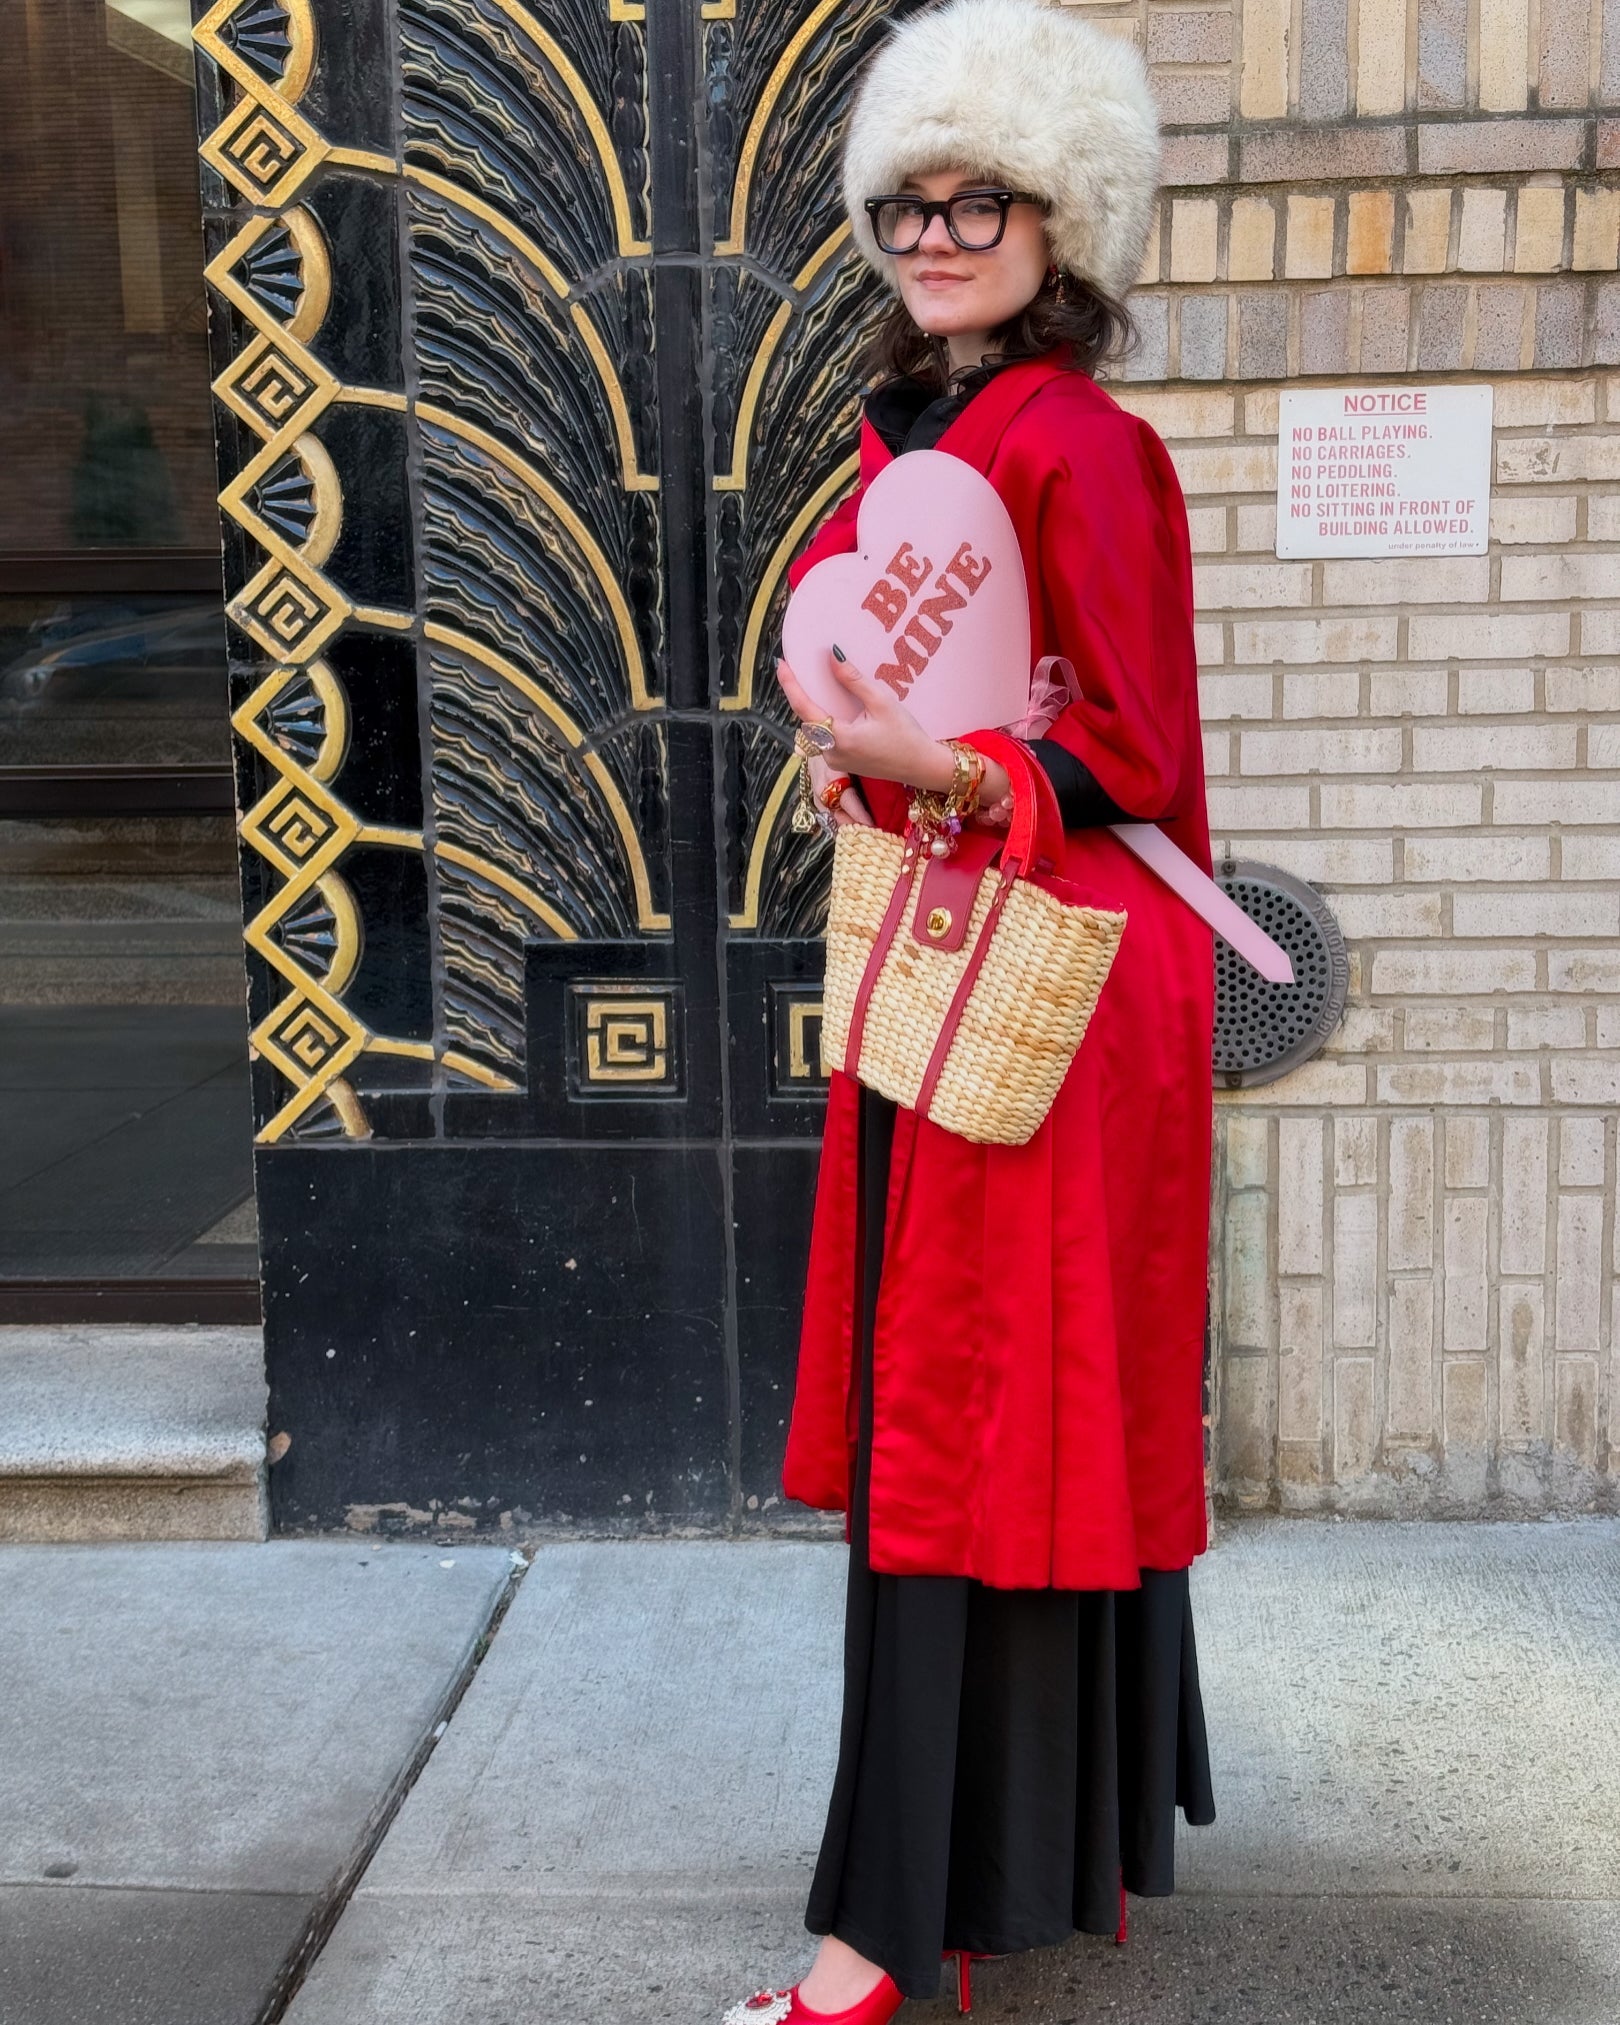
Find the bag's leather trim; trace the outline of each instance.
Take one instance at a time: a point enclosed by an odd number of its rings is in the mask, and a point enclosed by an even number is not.
[[[989,952],[990,945],[1002,906],[1013,883],[1013,875],[1004,870],[992,899],[989,913],[946,1014],[919,1090],[915,1109],[920,1117],[928,1117],[935,1091],[960,1024],[969,997]]]
[[[905,854],[888,905],[866,965],[852,1011],[844,1058],[844,1071],[858,1078],[864,1028],[872,995],[902,917],[910,893],[917,860],[915,842],[908,837]]]
[[[919,1116],[928,1117],[932,1100],[975,982],[987,956],[1003,903],[1016,877],[1049,861],[1040,846],[1052,847],[1054,827],[1060,871],[1062,867],[1063,833],[1054,793],[1042,769],[1022,743],[1001,733],[974,734],[973,742],[1008,769],[1015,803],[1012,829],[1002,856],[1002,876],[967,966],[950,1003],[920,1087],[915,1108]]]
[[[983,874],[1002,847],[1003,838],[992,833],[966,831],[958,838],[955,852],[943,859],[925,858],[921,877],[916,881],[917,904],[912,917],[911,933],[916,941],[928,948],[951,952],[960,949],[970,921]]]

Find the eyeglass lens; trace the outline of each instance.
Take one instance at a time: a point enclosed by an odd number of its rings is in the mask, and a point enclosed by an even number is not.
[[[996,194],[970,192],[951,197],[945,208],[947,227],[955,241],[966,250],[985,250],[997,244],[1004,228],[1008,199]],[[876,212],[875,233],[883,250],[891,253],[910,252],[919,244],[926,224],[927,210],[920,199],[892,199],[883,203]]]

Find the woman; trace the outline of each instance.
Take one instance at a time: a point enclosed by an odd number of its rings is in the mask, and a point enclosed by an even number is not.
[[[1163,446],[1094,384],[1090,371],[1123,329],[1117,302],[1139,271],[1157,180],[1156,118],[1137,54],[1047,0],[945,0],[896,30],[870,65],[854,104],[845,152],[845,198],[858,244],[899,296],[875,348],[886,376],[865,401],[860,487],[895,455],[930,446],[965,457],[994,483],[1013,517],[1028,578],[1034,656],[1066,655],[1083,693],[1023,723],[1064,809],[1070,875],[1129,921],[1092,1023],[1048,1117],[1027,1146],[976,1145],[835,1074],[827,1116],[784,1488],[809,1505],[848,1511],[851,1542],[841,1752],[806,1925],[825,1938],[797,1989],[758,1993],[727,2016],[741,2025],[830,2018],[881,2025],[907,1996],[937,1995],[942,1950],[966,1960],[1114,1929],[1124,1894],[1171,1891],[1173,1818],[1213,1819],[1186,1573],[1205,1543],[1201,1395],[1211,1107],[1212,948],[1209,929],[1107,831],[1109,822],[1152,820],[1209,870],[1184,507]],[[961,773],[891,692],[846,663],[840,672],[856,711],[816,769],[817,792],[836,820],[904,829],[911,791],[945,792]],[[860,490],[828,520],[790,575],[853,546]],[[1006,771],[987,762],[979,791],[985,821],[1005,820]],[[778,678],[800,718],[825,723],[785,662]]]

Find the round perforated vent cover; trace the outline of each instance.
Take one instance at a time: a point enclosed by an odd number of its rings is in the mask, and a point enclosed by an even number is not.
[[[1254,1086],[1275,1080],[1318,1052],[1341,1019],[1348,989],[1348,962],[1342,934],[1326,902],[1309,884],[1282,870],[1256,862],[1221,860],[1215,866],[1216,883],[1291,956],[1296,979],[1292,985],[1267,982],[1220,938],[1216,939],[1216,1012],[1213,1065],[1217,1081],[1227,1087]]]

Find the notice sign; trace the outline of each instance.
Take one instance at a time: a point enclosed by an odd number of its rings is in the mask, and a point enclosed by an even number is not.
[[[1491,387],[1383,387],[1285,391],[1280,397],[1276,556],[1280,557],[1484,554],[1488,543],[1492,416]]]

